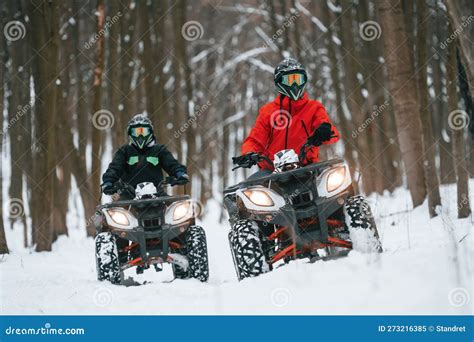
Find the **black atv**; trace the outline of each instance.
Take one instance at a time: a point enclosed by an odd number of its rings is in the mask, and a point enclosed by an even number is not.
[[[209,276],[207,245],[205,233],[203,228],[195,224],[195,220],[201,211],[201,207],[188,196],[169,196],[161,189],[166,185],[176,185],[176,179],[170,178],[160,184],[158,192],[152,183],[144,183],[138,184],[136,189],[120,180],[115,185],[120,195],[120,200],[96,207],[95,224],[97,232],[95,240],[95,251],[98,281],[107,280],[114,284],[120,284],[123,280],[123,271],[134,266],[138,275],[153,265],[156,271],[162,271],[162,263],[171,263],[175,277],[180,279],[195,278],[203,282],[207,281]]]
[[[308,258],[313,261],[326,257],[345,255],[352,249],[367,252],[381,252],[382,248],[373,216],[369,205],[363,196],[354,194],[350,172],[346,163],[340,158],[303,166],[298,160],[305,160],[307,144],[302,147],[298,156],[293,150],[284,150],[277,153],[273,163],[269,158],[256,154],[249,156],[255,162],[238,161],[240,157],[234,158],[235,169],[242,167],[250,167],[257,162],[268,162],[274,164],[275,169],[274,173],[253,179],[249,179],[224,190],[224,204],[229,214],[231,227],[229,238],[230,247],[239,280],[249,277],[257,276],[273,269],[274,265],[282,259],[285,263],[298,258]]]

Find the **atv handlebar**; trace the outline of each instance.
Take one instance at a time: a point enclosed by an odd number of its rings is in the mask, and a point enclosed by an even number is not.
[[[238,157],[233,157],[233,164],[236,165],[232,170],[233,171],[239,168],[250,168],[260,162],[265,161],[266,161],[272,165],[273,165],[273,162],[267,157],[258,153],[254,152]],[[241,158],[245,156],[247,158]]]
[[[249,168],[258,163],[264,161],[266,161],[272,165],[273,165],[273,161],[266,156],[255,152],[238,157],[233,157],[233,164],[236,165],[232,170],[233,171],[239,168]],[[301,148],[298,155],[301,163],[306,159],[307,149],[313,147],[318,147],[322,145],[322,143],[315,143],[317,144],[311,143],[309,138]],[[330,138],[338,137],[333,134]],[[241,158],[245,156],[248,158]]]
[[[311,143],[309,137],[305,144],[301,147],[299,154],[298,154],[300,162],[304,161],[306,159],[307,149],[313,147],[318,147],[324,144],[321,142],[315,143]],[[333,134],[330,137],[330,139],[337,137],[337,135]]]
[[[120,179],[113,185],[116,189],[118,194],[126,194],[133,198],[134,196],[135,198],[135,188],[131,185],[121,179]],[[160,189],[168,185],[172,186],[181,185],[186,185],[180,183],[177,178],[173,177],[170,176],[160,182],[157,187],[158,188]]]
[[[181,185],[186,185],[186,183],[180,183],[176,177],[168,176],[170,177],[166,177],[166,179],[160,182],[159,187],[163,187],[168,185],[172,186]]]
[[[115,182],[114,186],[116,190],[119,195],[124,194],[125,194],[133,198],[135,195],[135,189],[129,184],[125,182],[121,179],[119,179],[119,180]]]

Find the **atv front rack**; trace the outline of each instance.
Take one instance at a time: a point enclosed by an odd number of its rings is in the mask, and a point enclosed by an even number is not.
[[[260,177],[255,179],[246,180],[239,183],[224,190],[224,194],[234,193],[237,189],[250,186],[256,185],[260,185],[269,181],[273,182],[278,181],[287,181],[294,178],[301,178],[308,177],[309,174],[314,174],[319,175],[321,172],[329,167],[339,164],[343,164],[345,160],[339,159],[333,159],[313,164],[280,173],[273,173],[269,175]]]
[[[121,207],[131,207],[129,206],[140,208],[159,206],[163,205],[167,205],[174,202],[191,199],[189,195],[183,195],[181,196],[164,196],[153,199],[127,200],[121,200],[108,203],[100,206],[100,209],[106,208]]]

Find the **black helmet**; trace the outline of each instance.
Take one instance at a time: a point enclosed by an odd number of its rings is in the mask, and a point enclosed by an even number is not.
[[[153,131],[153,125],[150,119],[146,115],[142,114],[138,114],[133,117],[128,123],[127,128],[127,136],[128,134],[130,144],[135,145],[137,148],[142,149],[147,146],[151,144],[155,139]]]
[[[307,82],[307,76],[306,72],[305,67],[293,58],[288,58],[279,63],[274,72],[274,79],[275,85],[278,91],[282,94],[296,101],[302,97],[304,92],[305,87]]]

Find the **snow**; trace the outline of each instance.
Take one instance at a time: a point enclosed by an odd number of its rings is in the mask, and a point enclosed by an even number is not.
[[[138,276],[132,269],[126,272],[128,286],[116,286],[96,280],[93,239],[85,237],[84,227],[75,226],[78,215],[69,215],[70,237],[62,237],[54,244],[52,252],[37,253],[21,247],[22,232],[7,230],[7,236],[12,252],[0,259],[1,305],[3,314],[250,314],[395,314],[472,314],[473,276],[473,251],[472,222],[470,218],[461,220],[456,218],[456,186],[444,186],[442,192],[443,206],[438,217],[430,220],[426,204],[413,210],[408,191],[399,188],[391,195],[369,197],[376,219],[384,250],[383,254],[367,254],[351,251],[347,257],[310,263],[306,260],[296,261],[256,278],[237,281],[227,241],[228,223],[217,223],[221,208],[216,201],[209,203],[203,223],[208,238],[210,269],[210,279],[207,284],[194,280],[174,280],[169,266],[165,265],[163,272],[157,273],[151,269]],[[474,188],[474,181],[471,181],[471,195]]]

